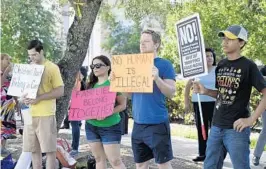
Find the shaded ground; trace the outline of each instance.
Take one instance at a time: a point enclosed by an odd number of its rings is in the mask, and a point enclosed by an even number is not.
[[[86,166],[87,158],[88,155],[90,151],[90,147],[87,143],[85,136],[81,135],[80,142],[80,152],[78,157],[77,158],[78,163],[77,168],[79,168],[82,166]],[[16,139],[10,140],[8,140],[8,145],[7,147],[12,153],[13,158],[17,160],[19,157],[21,153],[22,149],[22,136],[18,135]],[[122,159],[128,169],[135,169],[135,166],[133,158],[133,154],[131,148],[132,147],[122,145],[121,148]],[[177,158],[172,159],[172,165],[174,169],[198,169],[202,168],[200,166],[185,160]],[[63,133],[59,134],[59,137],[64,138],[70,141],[71,143],[71,135],[69,134],[61,134]],[[157,168],[153,161],[151,161],[151,165],[150,169],[157,169]],[[111,168],[109,164],[108,163],[108,167]]]

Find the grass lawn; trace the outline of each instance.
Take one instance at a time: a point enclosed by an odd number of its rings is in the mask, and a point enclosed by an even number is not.
[[[197,131],[195,125],[185,125],[173,123],[171,123],[171,135],[174,136],[186,138],[193,139],[197,139]],[[259,133],[251,133],[250,140],[251,138],[251,141],[250,148],[254,149],[256,145],[258,137],[259,137]],[[129,119],[129,128],[133,128],[133,120],[131,119]],[[266,152],[266,147],[264,149]]]

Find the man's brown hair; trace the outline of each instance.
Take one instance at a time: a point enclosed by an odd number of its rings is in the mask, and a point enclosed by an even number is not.
[[[141,33],[144,34],[150,34],[152,37],[152,39],[155,44],[158,43],[159,44],[157,50],[158,51],[161,45],[161,38],[160,34],[152,30],[148,29],[146,30],[145,30]]]

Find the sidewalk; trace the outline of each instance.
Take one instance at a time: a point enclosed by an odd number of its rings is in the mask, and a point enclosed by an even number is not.
[[[183,138],[177,137],[172,137],[172,141],[173,151],[175,157],[190,161],[198,155],[197,149],[198,150],[197,140]],[[263,167],[266,167],[266,154],[265,150],[261,158],[261,164],[258,166],[254,166],[251,160],[252,159],[253,149],[251,149],[250,158],[251,169],[263,169]],[[131,146],[131,141],[130,136],[131,138],[131,132],[127,135],[122,137],[122,144],[124,145]],[[227,156],[227,157],[224,162],[224,166],[223,169],[233,169],[229,155],[228,153]],[[202,164],[204,163],[199,163]]]
[[[172,142],[174,157],[176,157],[180,159],[183,159],[187,161],[191,161],[192,163],[192,159],[195,158],[198,154],[198,147],[197,140],[183,138],[172,136]],[[266,152],[264,151],[260,161],[260,165],[258,166],[254,166],[251,160],[252,159],[253,151],[255,150],[251,149],[250,154],[250,159],[251,169],[264,169],[262,168],[266,167]],[[129,128],[129,134],[127,135],[123,135],[122,138],[121,144],[125,146],[131,146],[131,132],[133,130]],[[224,162],[224,166],[223,169],[233,169],[229,155],[228,153],[227,156]],[[81,135],[85,135],[85,131],[84,127],[85,125],[83,124],[82,126]],[[197,163],[200,164],[204,164],[202,163]]]
[[[194,157],[198,155],[197,153],[198,147],[197,142],[198,141],[189,139],[174,137],[172,137],[172,143],[174,152],[174,156],[188,160],[190,160],[194,158]],[[264,152],[260,161],[261,161],[261,163],[260,165],[255,167],[251,161],[253,152],[255,150],[251,149],[250,158],[251,169],[261,169],[264,167],[266,167],[266,152]],[[229,155],[228,153],[227,156],[224,162],[224,169],[233,169]]]

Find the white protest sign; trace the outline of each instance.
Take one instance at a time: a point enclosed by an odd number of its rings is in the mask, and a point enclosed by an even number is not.
[[[21,97],[22,96],[25,94],[27,94],[27,98],[35,99],[37,95],[38,90],[41,80],[44,69],[44,66],[42,65],[36,65],[30,64],[32,65],[26,64],[15,64],[12,71],[12,77],[9,88],[8,89],[8,95]]]
[[[178,44],[178,49],[180,58],[180,62],[182,77],[185,78],[193,78],[203,76],[208,74],[207,64],[206,60],[205,47],[201,29],[200,19],[199,14],[195,14],[193,15],[185,18],[181,20],[176,23],[176,29]]]

